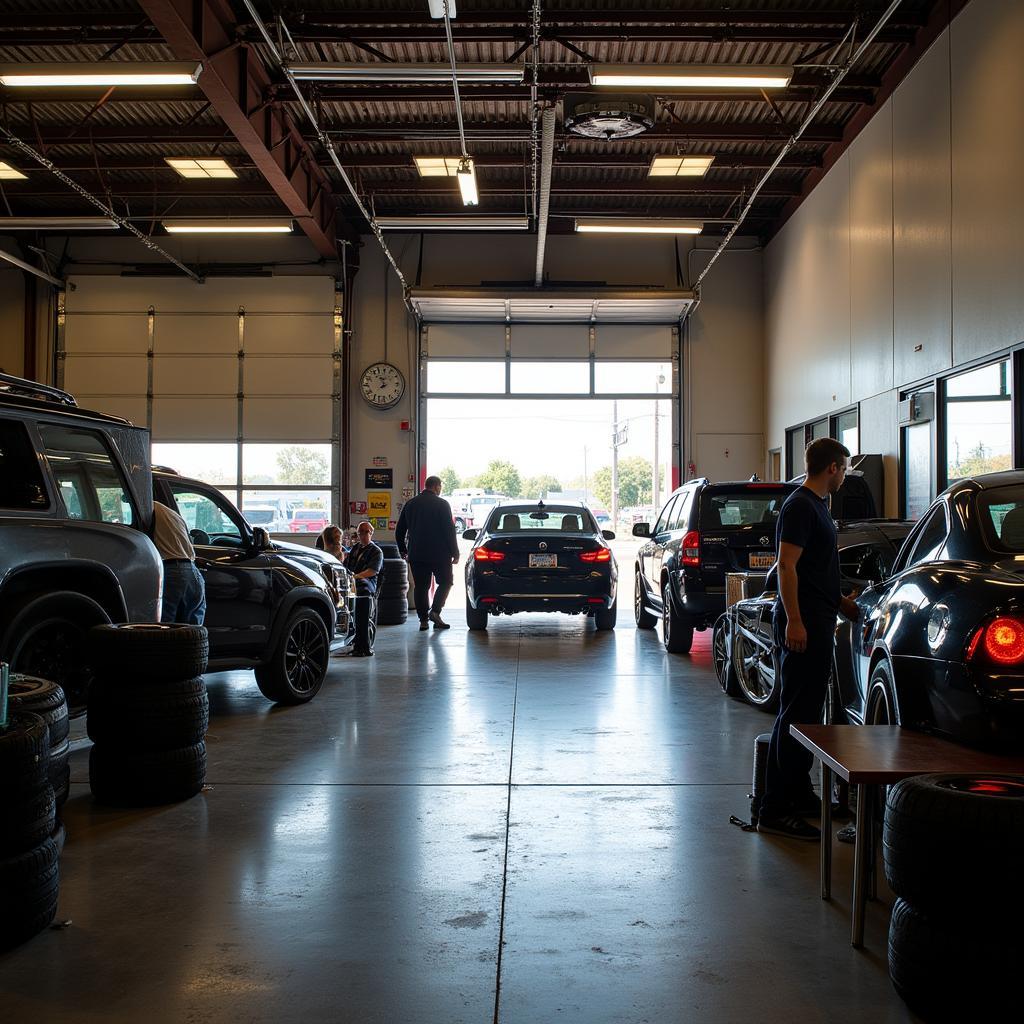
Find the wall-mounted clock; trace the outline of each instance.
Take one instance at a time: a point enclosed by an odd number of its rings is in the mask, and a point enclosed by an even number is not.
[[[363,397],[371,406],[380,409],[387,409],[396,405],[404,395],[406,386],[404,377],[399,369],[390,363],[378,362],[367,367],[363,372],[360,379],[360,390]]]

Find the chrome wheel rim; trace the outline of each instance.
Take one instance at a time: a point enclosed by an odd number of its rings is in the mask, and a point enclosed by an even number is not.
[[[720,622],[715,627],[713,638],[713,662],[717,677],[721,685],[725,685],[728,669],[728,652],[726,638],[726,626],[724,622]]]
[[[872,696],[868,719],[870,725],[890,725],[892,717],[890,711],[888,694],[883,686],[876,686]]]
[[[635,579],[634,609],[636,623],[640,623],[643,611],[643,602],[642,598],[641,581],[639,574],[636,574]]]
[[[775,671],[771,652],[752,642],[739,628],[733,640],[734,658],[734,665],[740,686],[747,700],[754,705],[760,706],[769,702],[775,690]]]
[[[320,684],[326,670],[327,645],[322,632],[315,624],[306,619],[296,624],[289,635],[285,648],[285,670],[290,685],[296,693],[309,693]]]
[[[663,610],[662,618],[663,630],[663,638],[666,648],[669,644],[671,639],[671,629],[670,596],[667,586],[662,590]]]

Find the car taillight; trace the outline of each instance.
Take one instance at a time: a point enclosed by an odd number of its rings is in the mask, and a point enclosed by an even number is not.
[[[1001,665],[1016,665],[1024,663],[1024,621],[1014,617],[999,616],[978,632],[972,640],[968,650],[968,659],[974,658],[981,649],[991,661]]]
[[[684,536],[681,547],[682,553],[681,561],[684,566],[700,566],[700,537],[698,531],[690,531]]]
[[[582,551],[579,556],[581,561],[589,563],[602,563],[611,561],[611,549],[604,547],[591,551]]]
[[[499,562],[505,560],[505,552],[499,551],[485,547],[477,547],[474,552],[474,560],[484,562]]]

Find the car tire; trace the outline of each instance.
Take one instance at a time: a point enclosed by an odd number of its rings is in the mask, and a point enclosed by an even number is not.
[[[50,835],[55,825],[56,813],[56,799],[52,787],[47,783],[42,788],[28,789],[16,786],[9,790],[3,806],[3,815],[0,819],[0,857],[11,857],[36,847]]]
[[[48,838],[32,849],[19,855],[0,860],[0,950],[7,950],[28,940],[49,926],[56,914],[59,891],[59,857],[57,845],[52,838]]]
[[[654,629],[658,621],[657,616],[646,608],[645,592],[641,574],[638,570],[635,575],[634,610],[636,624],[638,629],[649,630]]]
[[[37,715],[18,711],[9,715],[6,728],[0,732],[0,783],[3,787],[0,794],[16,790],[27,793],[34,793],[44,788],[49,782],[48,772],[50,748],[48,730],[44,721]]]
[[[96,675],[114,676],[120,674],[128,667],[139,678],[156,680],[183,680],[202,675],[206,671],[209,652],[208,634],[204,627],[177,623],[130,623],[98,626],[90,634],[92,659]]]
[[[594,620],[597,631],[609,631],[614,629],[616,625],[617,615],[617,598],[612,604],[610,608],[598,608],[594,614]]]
[[[751,678],[751,673],[758,671],[750,667],[750,659],[755,656],[752,650],[752,644],[743,633],[737,630],[732,639],[732,665],[741,694],[740,698],[759,710],[772,714],[777,712],[780,700],[781,682],[776,673],[770,687],[764,687],[760,673],[755,680]]]
[[[91,658],[84,656],[90,628],[110,621],[107,612],[96,601],[79,593],[63,591],[29,596],[20,612],[11,619],[0,643],[0,658],[9,662],[13,671],[52,680],[61,686],[67,699],[70,714],[73,718],[84,713],[93,672]]]
[[[394,598],[379,598],[377,604],[377,625],[393,625],[406,623],[408,616],[408,603],[405,596]]]
[[[691,651],[693,641],[694,627],[691,620],[678,612],[671,594],[671,584],[666,579],[662,590],[663,608],[662,623],[664,648],[670,653],[687,654]]]
[[[402,560],[397,542],[379,541],[381,542],[375,542],[382,551],[385,561],[391,561]]]
[[[51,750],[59,745],[68,737],[70,730],[70,723],[66,698],[62,687],[54,681],[24,674],[11,673],[9,689],[9,706],[14,709],[39,715],[47,724]]]
[[[731,655],[729,640],[730,621],[727,614],[723,614],[716,622],[713,629],[712,644],[713,663],[720,686],[727,695],[736,700],[745,702],[744,694],[737,678]]]
[[[277,703],[291,705],[305,703],[313,699],[320,690],[327,672],[330,651],[327,627],[317,613],[310,608],[300,607],[291,613],[282,631],[276,647],[267,663],[256,668],[255,675],[259,689],[268,699]]]
[[[205,742],[191,746],[168,750],[131,750],[111,744],[93,746],[90,751],[89,768],[90,786],[94,797],[98,802],[116,805],[133,806],[154,805],[182,801],[199,793],[205,782],[207,759]]]
[[[1006,880],[1015,876],[1024,857],[1024,778],[994,775],[932,774],[905,779],[890,788],[885,813],[882,844],[886,879],[892,891],[928,914],[967,921],[975,917],[1012,926],[1024,912],[1024,895],[1019,886],[1008,885]]]
[[[901,897],[894,902],[888,938],[888,962],[890,977],[896,991],[913,1011],[927,1021],[969,1020],[978,1017],[981,1005],[1011,1007],[1019,1002],[1019,967],[1024,950],[1018,929],[990,929],[984,920],[975,921],[966,930],[961,922],[949,922],[924,912]]]
[[[165,750],[193,746],[204,739],[209,724],[209,703],[204,680],[197,678],[174,682],[148,682],[126,685],[122,679],[96,679],[90,695],[87,723],[87,734],[94,743],[103,744],[111,743],[128,750]]]
[[[486,631],[488,624],[488,612],[482,609],[474,608],[467,597],[466,606],[466,618],[469,631]]]
[[[70,739],[66,738],[55,748],[51,748],[48,769],[48,776],[51,787],[53,788],[58,809],[63,805],[69,795],[70,781]]]
[[[894,690],[891,670],[888,662],[883,659],[873,668],[869,682],[864,723],[868,725],[896,725],[900,724],[894,698]]]

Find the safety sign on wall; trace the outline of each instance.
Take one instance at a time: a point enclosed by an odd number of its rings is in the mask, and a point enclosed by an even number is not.
[[[381,519],[385,520],[385,529],[386,523],[391,517],[391,494],[387,491],[377,491],[375,492],[369,492],[367,496],[367,508],[368,514],[371,519]]]
[[[389,488],[393,488],[393,469],[368,469],[365,470],[365,486],[367,490],[374,489]]]

